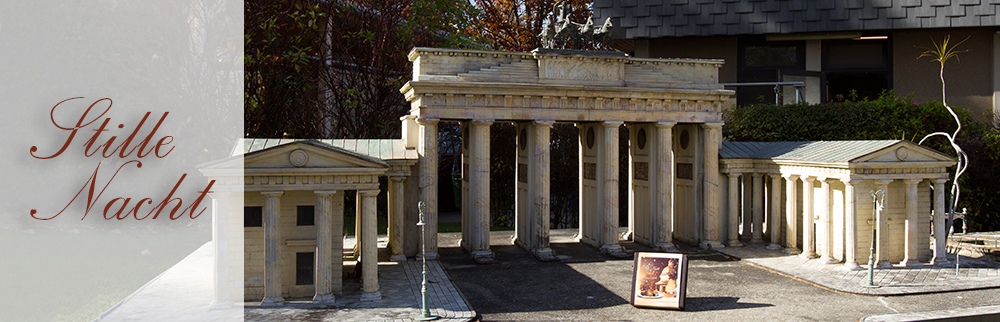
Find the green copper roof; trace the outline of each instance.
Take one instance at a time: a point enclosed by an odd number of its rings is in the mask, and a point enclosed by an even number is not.
[[[809,141],[787,142],[723,142],[720,151],[720,157],[724,159],[767,159],[827,163],[846,163],[904,141],[898,140],[867,140],[865,141]]]

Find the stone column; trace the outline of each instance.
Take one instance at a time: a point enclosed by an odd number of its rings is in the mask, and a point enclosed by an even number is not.
[[[900,264],[907,267],[918,267],[922,266],[919,260],[918,239],[920,226],[917,221],[918,215],[918,184],[924,179],[908,179],[904,181],[906,188],[906,212],[905,229],[904,233],[905,237],[904,259]]]
[[[934,230],[934,252],[931,264],[937,266],[945,266],[951,264],[947,257],[946,248],[946,239],[948,230],[945,221],[946,216],[945,193],[945,183],[949,180],[945,179],[933,179],[935,199],[934,206],[934,218],[933,222]]]
[[[490,130],[493,120],[472,120],[471,124],[470,133],[471,140],[467,146],[470,150],[471,157],[469,166],[471,174],[469,181],[469,203],[472,234],[472,239],[468,242],[473,260],[481,265],[495,262],[494,256],[490,249],[489,241],[490,233]]]
[[[739,193],[740,189],[739,184],[739,173],[728,173],[729,182],[728,197],[729,215],[728,240],[727,245],[730,247],[741,247],[742,245],[739,240],[739,231],[740,207],[740,202]]]
[[[313,298],[313,302],[319,304],[334,304],[335,298],[332,292],[332,275],[334,272],[332,265],[333,247],[333,241],[334,235],[332,230],[333,222],[332,196],[338,192],[335,191],[313,191],[317,196],[317,205],[315,209],[316,245],[316,266],[314,286],[315,286],[315,294]],[[336,237],[342,237],[338,231]],[[337,256],[342,255],[339,249]],[[339,267],[336,273],[340,274]]]
[[[654,243],[659,251],[676,251],[676,247],[672,243],[672,228],[674,209],[672,202],[674,185],[673,178],[673,172],[675,167],[672,146],[672,128],[677,122],[656,122],[657,134],[657,172],[656,201],[657,209],[654,209],[652,213],[655,217],[657,233],[655,235],[657,239]]]
[[[404,189],[403,182],[406,177],[402,176],[391,176],[388,188],[388,208],[389,212],[388,221],[389,248],[391,249],[391,261],[401,262],[406,261],[406,257],[404,253],[404,233],[405,229],[404,224],[405,220],[404,197]]]
[[[762,242],[763,218],[763,188],[762,173],[753,173],[752,176],[753,191],[752,192],[753,196],[752,215],[752,236],[751,243],[758,243]]]
[[[889,260],[889,236],[888,214],[886,210],[877,211],[877,217],[878,225],[877,232],[876,267],[881,268],[891,268],[892,266]],[[891,200],[888,192],[888,185],[894,180],[890,179],[884,180],[876,180],[876,190],[881,190],[885,192],[885,201]],[[873,208],[878,206],[873,204]]]
[[[769,196],[771,197],[770,206],[771,214],[768,221],[769,223],[769,232],[771,239],[771,244],[767,247],[773,250],[777,250],[781,249],[780,243],[781,237],[781,229],[780,225],[781,221],[781,191],[782,181],[779,172],[770,174],[772,180],[770,192]]]
[[[358,242],[362,243],[362,263],[363,293],[361,297],[361,302],[381,301],[381,295],[379,291],[378,270],[377,239],[377,206],[376,202],[379,189],[371,190],[358,191],[358,198],[362,200],[362,224],[363,236]]]
[[[531,216],[532,224],[536,227],[532,231],[536,232],[532,243],[534,247],[531,251],[536,258],[543,261],[553,261],[557,259],[549,246],[550,212],[550,140],[551,127],[554,121],[534,121],[534,163],[530,165],[535,168],[534,177],[529,179],[534,186],[534,191]]]
[[[597,171],[604,171],[604,183],[598,183],[604,185],[604,213],[600,251],[614,257],[628,257],[619,243],[618,233],[619,227],[619,200],[618,191],[619,183],[618,179],[619,163],[619,127],[624,123],[620,121],[606,121],[602,123],[604,130],[604,141],[601,147],[601,152],[604,162],[602,170]]]
[[[425,229],[430,232],[438,232],[438,182],[438,119],[417,118],[420,133],[418,147],[420,170],[419,186],[420,199],[425,205]],[[430,260],[437,259],[438,242],[436,233],[429,233],[426,237],[426,258]]]
[[[793,253],[798,252],[797,241],[798,236],[797,229],[797,220],[798,216],[797,203],[797,182],[800,176],[796,175],[784,174],[786,189],[786,246],[786,252]]]
[[[855,187],[850,179],[840,179],[845,184],[844,201],[845,206],[844,213],[844,235],[845,267],[851,270],[860,270],[861,268],[857,261],[856,255],[857,251],[857,238],[858,232],[857,228],[856,197]]]
[[[831,231],[832,229],[832,221],[830,201],[831,191],[830,183],[826,182],[826,178],[818,178],[820,185],[820,189],[821,193],[818,202],[815,203],[819,211],[818,216],[820,219],[820,223],[817,227],[821,230],[817,234],[818,239],[822,240],[823,246],[821,253],[820,261],[827,264],[836,263],[837,261],[833,256],[834,245]]]
[[[752,233],[752,226],[753,218],[752,213],[753,205],[752,201],[753,197],[753,192],[751,174],[747,173],[742,173],[741,186],[742,205],[741,209],[742,223],[743,223],[741,236],[745,239],[750,238]]]
[[[265,206],[263,211],[265,234],[265,258],[264,297],[260,306],[279,306],[283,305],[284,300],[282,296],[281,285],[280,240],[280,228],[279,224],[280,216],[280,198],[283,194],[283,191],[266,191],[261,193],[265,198]]]
[[[816,257],[814,250],[814,197],[814,182],[815,178],[806,176],[802,178],[803,182],[803,241],[802,252],[799,256],[807,259],[811,259]]]
[[[722,248],[724,247],[720,240],[719,232],[721,224],[719,216],[719,161],[718,159],[721,142],[721,128],[724,123],[706,123],[702,125],[704,136],[704,179],[703,183],[704,187],[704,212],[703,223],[704,233],[703,240],[700,246],[703,248]]]
[[[227,202],[232,192],[227,191],[218,191],[211,194],[214,206],[212,219],[213,261],[213,298],[210,304],[210,309],[226,309],[232,307],[232,299],[228,292],[230,288],[230,267],[228,258],[232,255],[228,255],[230,241],[230,237],[227,233],[229,218]]]

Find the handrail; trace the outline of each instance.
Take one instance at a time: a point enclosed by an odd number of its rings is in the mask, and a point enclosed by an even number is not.
[[[721,83],[718,85],[735,87],[744,86],[774,86],[775,98],[775,104],[780,106],[780,97],[779,95],[781,86],[792,86],[796,89],[795,103],[798,103],[804,100],[802,96],[802,88],[806,86],[805,82],[799,81],[794,82],[758,82],[736,83]]]

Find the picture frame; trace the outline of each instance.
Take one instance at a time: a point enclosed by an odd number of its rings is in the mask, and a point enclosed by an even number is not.
[[[630,302],[634,307],[644,307],[683,310],[686,296],[687,272],[687,258],[686,254],[668,253],[636,252],[634,256],[634,261],[632,287]]]

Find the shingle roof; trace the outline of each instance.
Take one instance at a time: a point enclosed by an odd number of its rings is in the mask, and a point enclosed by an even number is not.
[[[997,13],[1000,0],[594,0],[593,7],[596,22],[602,22],[609,17],[613,18],[612,36],[617,39],[692,36],[792,33],[927,28],[995,26],[1000,25]]]
[[[242,148],[239,144],[232,155],[246,154],[293,142],[304,141],[308,143],[320,145],[329,148],[333,148],[340,150],[366,158],[373,158],[377,160],[397,160],[402,159],[413,160],[417,160],[417,152],[413,149],[406,149],[402,139],[321,139],[317,140],[295,139],[277,139],[255,138],[242,139]]]
[[[810,141],[788,142],[735,142],[729,141],[723,142],[720,151],[720,157],[724,159],[767,159],[825,163],[846,163],[878,151],[901,142],[900,140],[867,140],[865,141]]]

